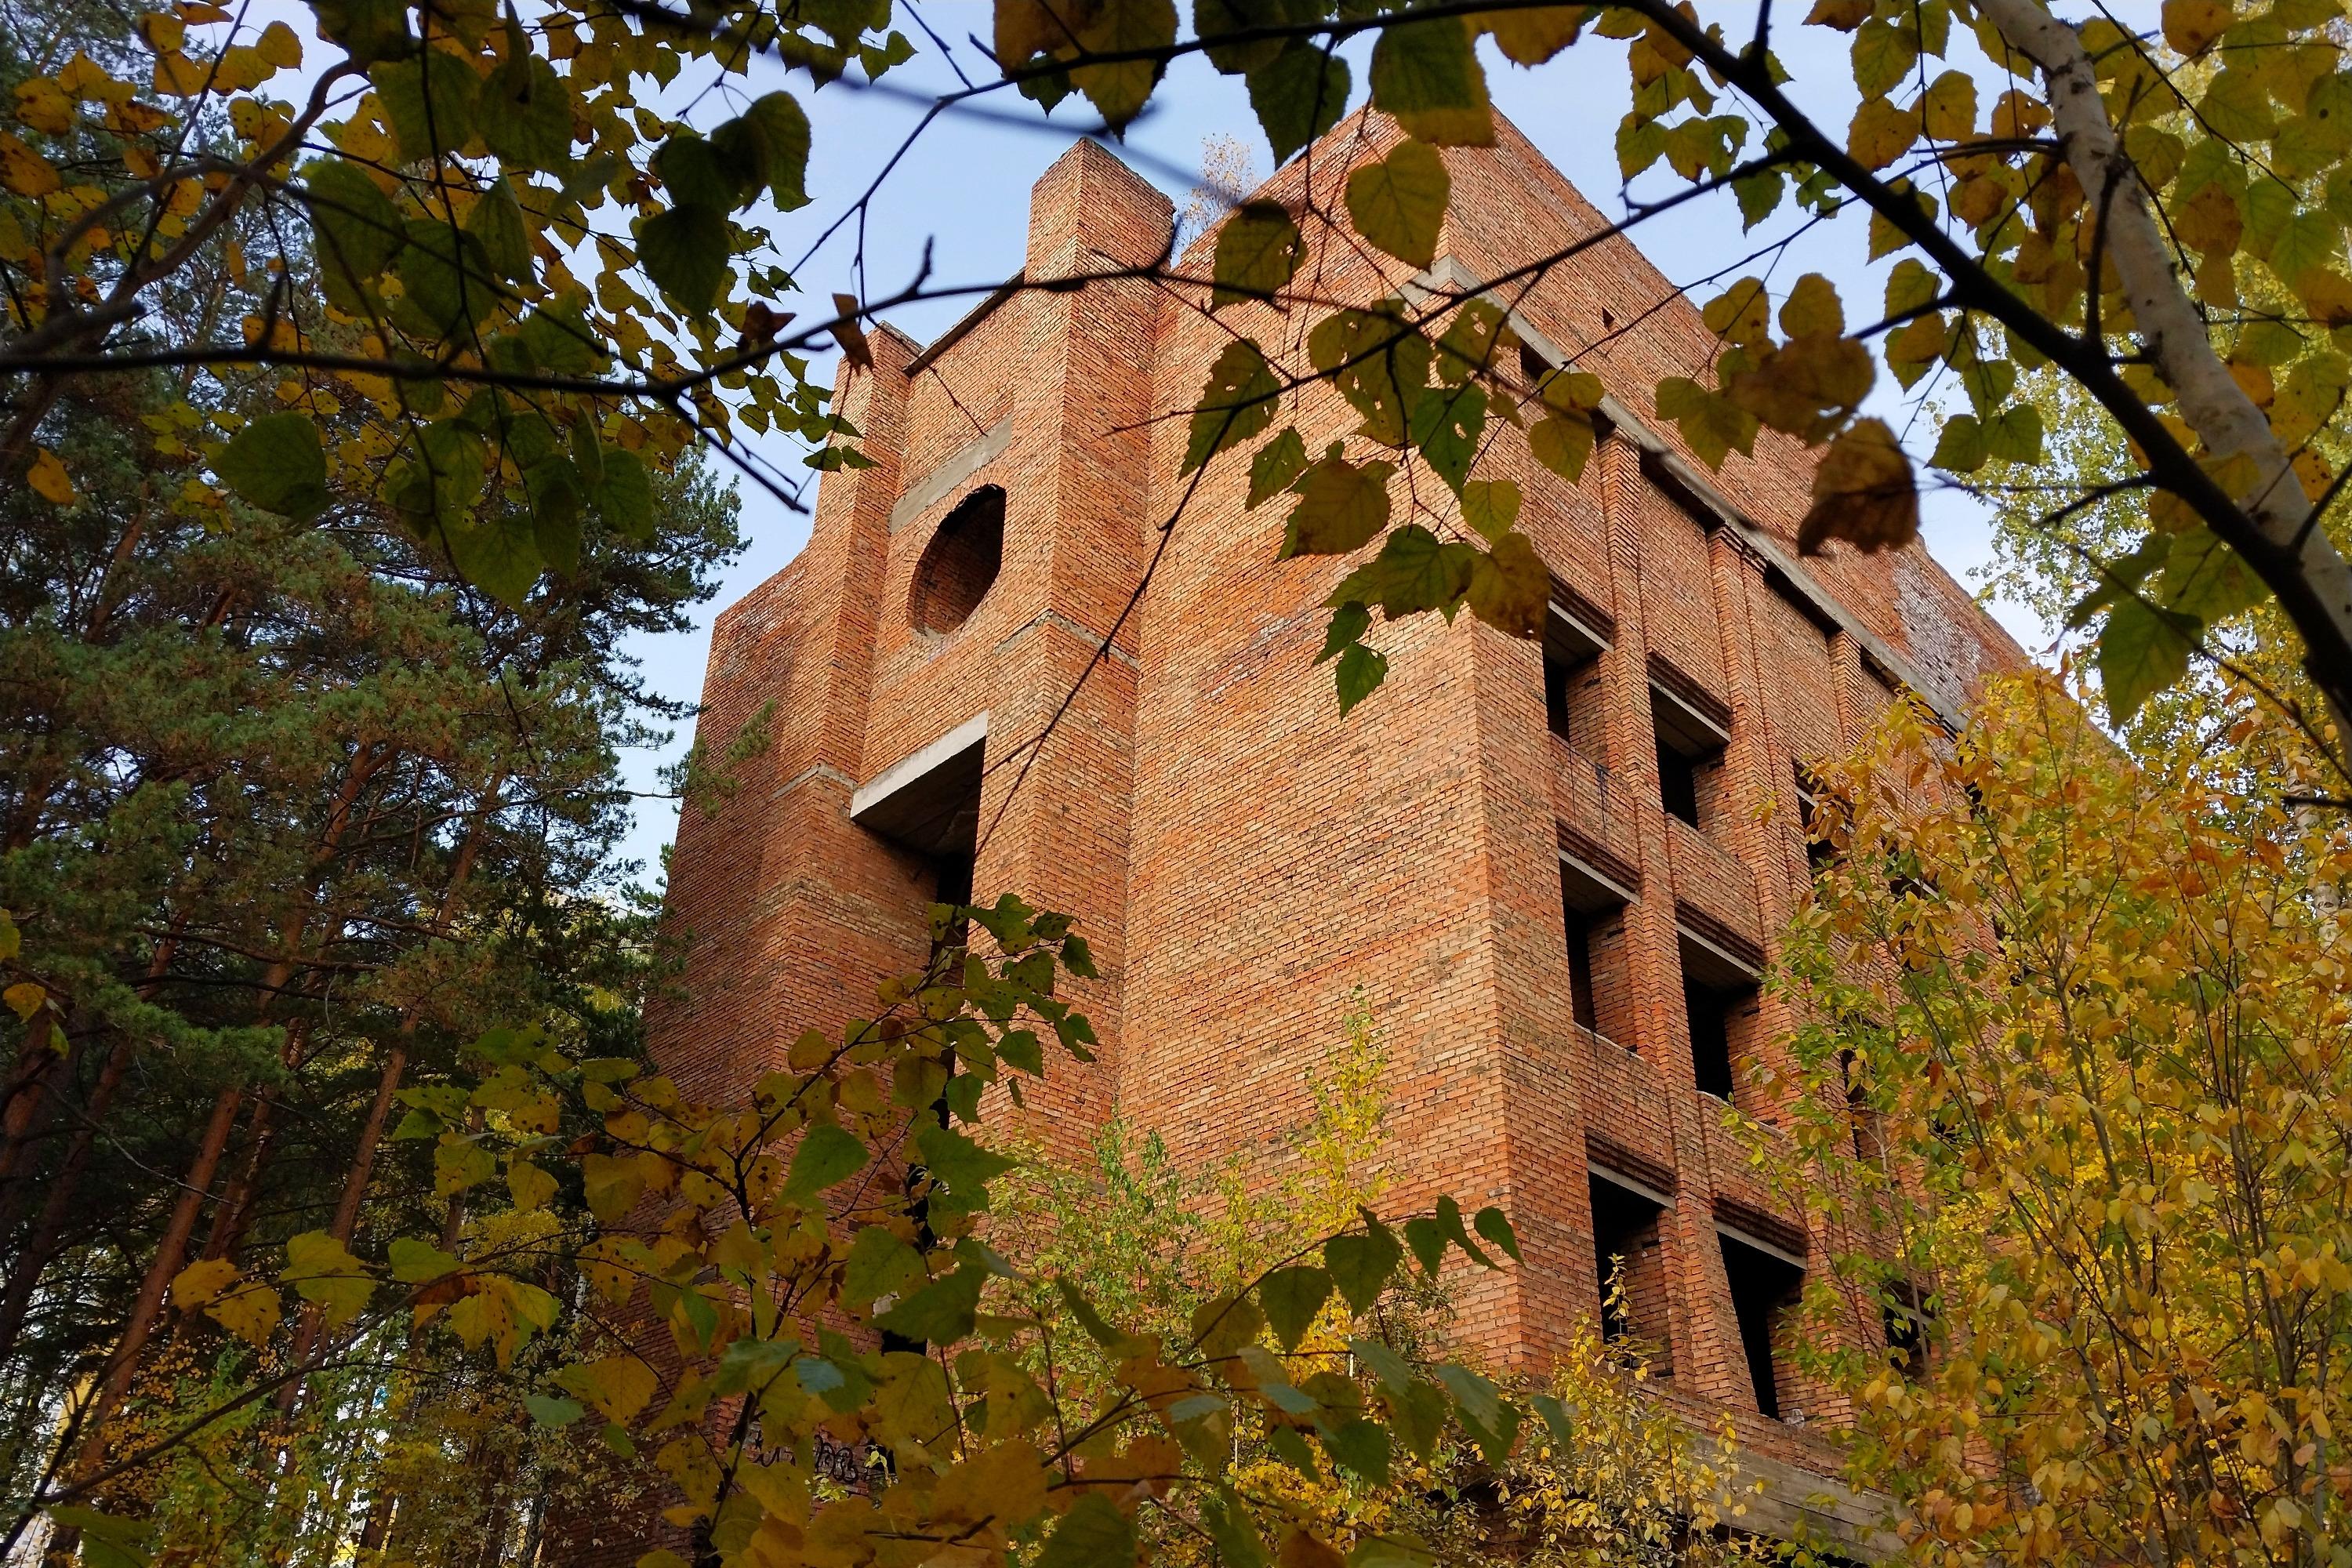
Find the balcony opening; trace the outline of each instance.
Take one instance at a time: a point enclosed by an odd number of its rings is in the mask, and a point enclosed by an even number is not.
[[[1707,828],[1723,815],[1724,754],[1730,737],[1723,722],[1691,700],[1654,680],[1652,700],[1661,804],[1665,811],[1695,827]]]
[[[1006,498],[1003,488],[990,484],[972,491],[941,521],[916,565],[909,604],[909,623],[919,631],[944,635],[963,624],[985,596],[998,575],[1002,563]]]
[[[1608,644],[1555,602],[1547,618],[1542,654],[1547,726],[1552,733],[1576,746],[1591,762],[1605,763],[1607,753],[1601,674],[1599,657]]]
[[[1560,870],[1565,935],[1574,1023],[1603,1039],[1630,1046],[1633,1039],[1633,1000],[1625,916],[1633,894],[1622,883],[1580,859],[1562,852]]]
[[[1741,1067],[1760,1044],[1759,974],[1754,967],[1719,943],[1685,927],[1679,933],[1686,1017],[1696,1088],[1769,1121],[1769,1107],[1755,1102],[1753,1088],[1743,1085]]]
[[[1821,780],[1803,763],[1795,763],[1795,789],[1810,876],[1816,880],[1840,860],[1840,853],[1832,838],[1834,827],[1826,810],[1830,798]]]
[[[1654,1376],[1671,1377],[1672,1353],[1668,1311],[1670,1286],[1663,1222],[1666,1207],[1664,1194],[1633,1178],[1593,1165],[1589,1177],[1597,1275],[1601,1294],[1601,1324],[1604,1341],[1613,1343],[1630,1342],[1651,1359]]]
[[[1884,1318],[1885,1342],[1892,1364],[1914,1380],[1923,1377],[1928,1367],[1932,1324],[1923,1294],[1911,1285],[1898,1284],[1893,1288],[1893,1299],[1885,1303]]]
[[[1717,1225],[1725,1270],[1759,1412],[1774,1419],[1801,1420],[1793,1372],[1776,1352],[1776,1344],[1789,1330],[1799,1310],[1804,1277],[1802,1259],[1781,1247]]]

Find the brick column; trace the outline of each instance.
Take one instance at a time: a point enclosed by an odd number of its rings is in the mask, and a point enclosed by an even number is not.
[[[1635,447],[1613,435],[1601,444],[1602,494],[1618,624],[1617,642],[1602,658],[1612,765],[1626,776],[1641,855],[1642,897],[1627,912],[1627,949],[1636,1002],[1633,1047],[1663,1086],[1676,1164],[1674,1208],[1660,1222],[1673,1237],[1676,1311],[1671,1322],[1675,1379],[1679,1389],[1752,1409],[1753,1396],[1714,1222],[1714,1191],[1703,1118],[1719,1113],[1696,1090],[1685,1012],[1665,817],[1659,802],[1641,563],[1645,542],[1635,502],[1636,487],[1645,485]]]
[[[838,470],[822,483],[810,542],[793,565],[721,616],[715,624],[698,742],[719,753],[772,702],[772,745],[737,769],[738,788],[708,808],[690,804],[681,814],[665,929],[688,943],[680,1000],[658,999],[648,1007],[648,1034],[656,1058],[689,1095],[718,1099],[755,1080],[804,1028],[832,1029],[869,1009],[879,980],[920,964],[927,948],[928,866],[849,823],[848,800],[860,777],[878,595],[888,541],[888,510],[898,486],[909,346],[887,331],[873,334],[871,370],[841,369],[835,404],[857,427],[873,468]]]
[[[1008,595],[1013,630],[998,645],[974,894],[984,900],[1003,889],[1076,916],[1103,978],[1067,989],[1100,1036],[1102,1065],[1089,1072],[1055,1065],[1044,1090],[1029,1094],[1033,1128],[1063,1157],[1076,1156],[1111,1110],[1120,1034],[1136,679],[1137,618],[1119,619],[1140,579],[1150,486],[1150,410],[1160,295],[1141,281],[1115,279],[1031,301],[1033,357],[1013,402],[1012,450],[1028,453],[1029,485],[1011,500],[1003,576],[994,592]],[[1152,260],[1165,247],[1172,210],[1167,199],[1091,141],[1078,142],[1049,169],[1034,190],[1025,276],[1032,279],[1078,277]]]

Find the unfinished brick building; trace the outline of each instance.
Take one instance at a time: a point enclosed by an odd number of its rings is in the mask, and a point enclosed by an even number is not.
[[[1528,495],[1521,521],[1557,578],[1550,635],[1539,645],[1427,616],[1375,632],[1392,664],[1386,687],[1344,719],[1317,655],[1340,562],[1276,563],[1285,507],[1244,510],[1246,452],[1214,462],[1122,624],[1179,500],[1182,418],[1229,327],[1295,345],[1310,312],[1234,305],[1213,321],[1199,290],[1129,279],[1054,292],[1007,287],[928,348],[877,332],[871,369],[844,375],[840,398],[875,466],[827,477],[806,551],[718,621],[702,732],[721,742],[772,700],[774,741],[724,804],[684,816],[671,873],[670,921],[690,942],[683,1003],[656,1016],[655,1050],[690,1091],[750,1079],[801,1030],[858,1012],[879,977],[919,965],[933,897],[1007,890],[1079,916],[1102,974],[1075,992],[1105,1045],[1096,1067],[1059,1063],[1030,1112],[1047,1139],[1075,1148],[1117,1107],[1188,1160],[1269,1155],[1308,1114],[1305,1084],[1360,990],[1389,1054],[1397,1201],[1504,1205],[1525,1247],[1526,1267],[1465,1280],[1465,1321],[1498,1358],[1536,1364],[1601,1303],[1604,1259],[1624,1258],[1628,1329],[1661,1344],[1672,1395],[1698,1412],[1726,1410],[1785,1500],[1822,1495],[1817,1426],[1839,1413],[1774,1355],[1773,1334],[1819,1242],[1756,1181],[1720,1103],[1748,1099],[1740,1058],[1771,1049],[1786,1021],[1756,983],[1809,876],[1799,784],[1806,761],[1843,751],[1900,690],[1958,715],[1982,673],[2017,662],[2017,650],[1923,551],[1797,559],[1812,460],[1771,433],[1712,475],[1643,410],[1658,376],[1705,365],[1713,337],[1630,243],[1612,238],[1496,297],[1538,361],[1589,368],[1623,395],[1580,484],[1558,480],[1501,428],[1483,471],[1515,475]],[[1453,208],[1428,285],[1477,288],[1606,224],[1507,123],[1494,148],[1448,151]],[[1034,282],[1153,259],[1167,242],[1171,204],[1104,149],[1080,142],[1035,186],[1024,279]],[[1262,193],[1305,211],[1395,132],[1355,116]],[[1308,224],[1317,287],[1346,299],[1413,286],[1407,270]],[[1313,388],[1284,409],[1314,450],[1356,424],[1336,395]]]

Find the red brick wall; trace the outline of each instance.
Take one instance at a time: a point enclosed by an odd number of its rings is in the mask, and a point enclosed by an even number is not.
[[[1236,454],[1180,481],[1185,410],[1233,330],[1294,348],[1311,313],[1238,304],[1212,318],[1179,291],[1129,279],[1011,296],[931,357],[887,338],[842,394],[877,467],[829,476],[804,556],[724,616],[714,637],[703,738],[715,745],[772,699],[777,737],[731,800],[685,815],[671,878],[670,928],[689,942],[683,999],[656,1012],[656,1051],[695,1087],[749,1078],[798,1029],[856,1013],[881,975],[919,960],[930,868],[846,820],[853,789],[979,711],[990,714],[978,895],[1007,889],[1079,915],[1104,975],[1073,990],[1106,1042],[1097,1067],[1056,1065],[1029,1123],[1067,1151],[1117,1107],[1193,1163],[1241,1155],[1270,1180],[1354,996],[1367,1004],[1389,1058],[1394,1203],[1504,1204],[1528,1250],[1526,1268],[1464,1279],[1465,1324],[1499,1359],[1538,1362],[1598,1304],[1586,1162],[1634,1163],[1671,1191],[1641,1289],[1671,1343],[1676,1397],[1740,1412],[1747,1441],[1817,1463],[1804,1434],[1756,1417],[1714,1226],[1729,1208],[1773,1215],[1796,1237],[1811,1225],[1759,1185],[1722,1105],[1694,1087],[1678,928],[1723,932],[1769,959],[1807,873],[1791,788],[1794,763],[1851,746],[1890,696],[1864,663],[1870,642],[1948,710],[2019,654],[1924,552],[1830,555],[1801,567],[1844,611],[1835,633],[1786,575],[1811,471],[1803,451],[1769,432],[1716,481],[1764,544],[1661,486],[1636,443],[1678,444],[1647,415],[1656,375],[1703,370],[1712,340],[1630,244],[1609,241],[1508,297],[1528,324],[1606,381],[1648,429],[1612,433],[1575,486],[1550,477],[1506,433],[1492,456],[1528,489],[1523,523],[1557,576],[1616,621],[1573,747],[1546,731],[1538,650],[1475,625],[1423,617],[1371,634],[1391,662],[1387,687],[1344,719],[1316,653],[1341,562],[1276,563],[1284,507],[1245,510],[1246,461]],[[1497,148],[1448,152],[1455,189],[1444,249],[1470,278],[1493,277],[1601,226],[1599,216],[1507,126]],[[1169,205],[1101,148],[1080,142],[1038,184],[1025,275],[1061,278],[1153,258],[1166,239]],[[940,637],[907,625],[914,568],[940,520],[978,484],[1007,492],[1003,566],[969,621]],[[1649,682],[1662,659],[1732,715],[1703,831],[1660,809]],[[1604,1043],[1575,1026],[1558,873],[1562,844],[1627,879],[1636,897],[1595,949]],[[1344,299],[1395,289],[1405,270],[1311,227],[1306,286]],[[1394,132],[1359,115],[1328,136],[1311,162],[1320,198]],[[1335,394],[1310,386],[1284,404],[1314,451],[1357,423]],[[1003,421],[1005,448],[960,484],[892,511]],[[1398,514],[1450,527],[1452,499],[1424,473],[1396,481]],[[1769,1061],[1792,1022],[1770,998],[1739,1028],[1739,1049]],[[1294,163],[1265,194],[1298,205],[1307,174]],[[1792,1388],[1787,1397],[1819,1418],[1826,1400]]]

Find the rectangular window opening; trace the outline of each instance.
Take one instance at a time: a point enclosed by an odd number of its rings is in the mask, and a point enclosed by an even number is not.
[[[1569,963],[1573,1022],[1603,1039],[1628,1044],[1633,1040],[1633,1004],[1625,920],[1628,893],[1619,884],[1580,860],[1563,853],[1560,870],[1565,942]]]
[[[1601,685],[1599,658],[1607,644],[1555,602],[1548,614],[1542,652],[1546,720],[1550,732],[1576,745],[1595,762],[1605,761],[1605,730],[1602,722]]]
[[[1841,858],[1836,846],[1827,836],[1831,825],[1825,821],[1826,791],[1818,777],[1802,763],[1796,763],[1796,792],[1800,811],[1800,820],[1810,874],[1816,880]]]
[[[1759,994],[1756,971],[1717,944],[1685,929],[1679,935],[1687,1027],[1696,1088],[1769,1121],[1771,1108],[1756,1102],[1753,1089],[1743,1084],[1740,1065],[1760,1045]]]
[[[1691,701],[1654,680],[1651,689],[1661,804],[1665,811],[1695,827],[1705,828],[1721,813],[1724,752],[1730,738],[1723,725]]]
[[[1651,1360],[1654,1376],[1671,1377],[1672,1352],[1667,1305],[1670,1289],[1664,1226],[1664,1209],[1654,1196],[1595,1166],[1589,1178],[1597,1274],[1601,1294],[1601,1323],[1604,1341],[1637,1348]]]
[[[1792,1371],[1776,1352],[1777,1343],[1791,1327],[1800,1301],[1805,1272],[1801,1263],[1778,1248],[1717,1226],[1723,1262],[1759,1412],[1774,1419],[1801,1420]]]
[[[1886,1347],[1892,1363],[1907,1376],[1917,1380],[1928,1370],[1932,1323],[1922,1294],[1914,1287],[1899,1284],[1894,1288],[1894,1299],[1885,1304],[1884,1321]]]

